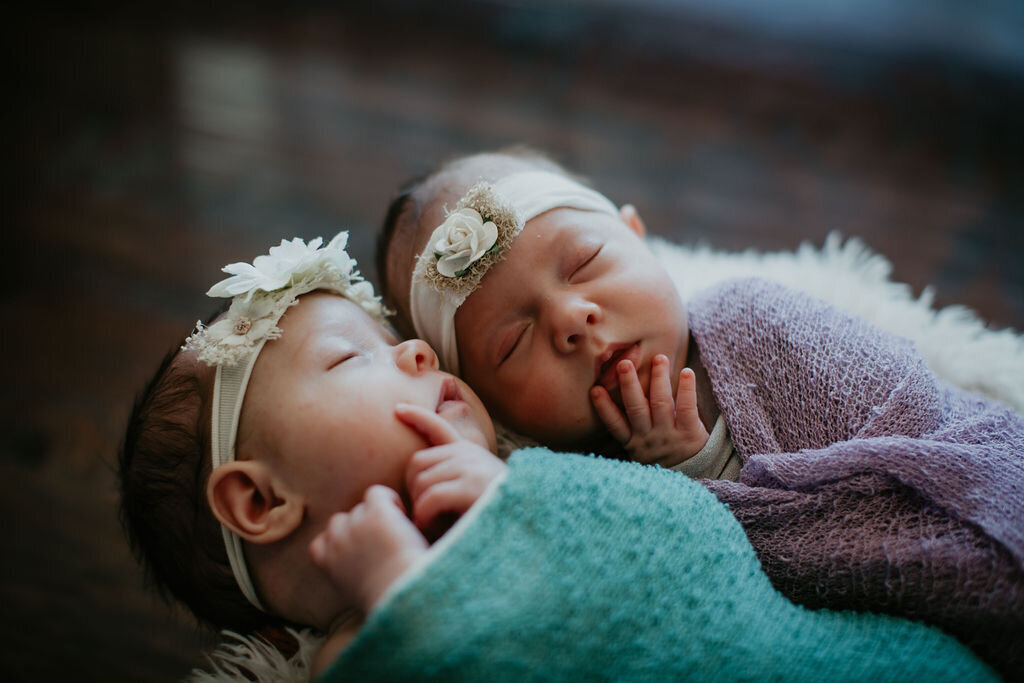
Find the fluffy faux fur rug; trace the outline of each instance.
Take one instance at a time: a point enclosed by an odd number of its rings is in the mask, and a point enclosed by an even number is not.
[[[872,251],[857,238],[845,240],[836,233],[831,233],[820,250],[805,242],[794,252],[759,253],[754,251],[735,253],[715,251],[706,247],[682,247],[657,239],[650,240],[649,245],[672,276],[684,301],[698,290],[714,282],[737,276],[760,276],[815,295],[846,311],[860,315],[882,328],[913,340],[927,363],[937,375],[963,388],[985,394],[1007,404],[1019,412],[1024,412],[1024,338],[1014,331],[989,329],[973,311],[963,306],[950,306],[939,310],[933,309],[933,292],[928,287],[915,299],[908,285],[891,281],[892,267],[888,260]]]
[[[960,305],[935,310],[932,290],[926,289],[916,299],[908,285],[891,281],[891,263],[856,239],[845,240],[833,232],[820,249],[806,243],[796,250],[765,253],[750,251],[739,253],[717,251],[704,246],[684,247],[656,238],[649,239],[651,249],[665,266],[684,300],[689,299],[696,291],[715,282],[738,276],[759,276],[814,294],[849,312],[859,314],[880,327],[912,339],[933,371],[945,380],[1001,401],[1024,413],[1024,337],[1011,330],[990,330],[974,312]],[[222,643],[210,656],[210,670],[193,672],[189,680],[198,683],[221,681],[297,682],[309,680],[309,666],[322,640],[314,631],[290,632],[299,642],[298,652],[289,659],[264,640],[225,631]],[[505,454],[528,441],[505,433],[498,448]]]
[[[261,683],[296,683],[309,681],[311,664],[323,641],[323,637],[311,629],[296,630],[287,628],[287,633],[295,639],[298,648],[291,657],[287,657],[272,643],[256,635],[243,635],[230,631],[222,631],[220,645],[208,655],[209,667],[203,670],[195,669],[186,680],[192,683],[216,683],[226,681],[257,681]]]

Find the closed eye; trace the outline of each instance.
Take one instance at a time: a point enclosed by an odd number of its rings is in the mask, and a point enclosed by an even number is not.
[[[499,366],[503,364],[513,354],[523,338],[529,326],[524,324],[519,330],[517,334],[505,343],[509,345],[507,350],[502,350],[500,354]]]
[[[327,369],[332,370],[342,365],[346,362],[358,356],[357,352],[348,352],[343,354],[332,359],[331,363]]]
[[[590,265],[592,264],[603,249],[603,245],[600,245],[575,268],[569,278],[570,282],[578,280],[583,271]]]

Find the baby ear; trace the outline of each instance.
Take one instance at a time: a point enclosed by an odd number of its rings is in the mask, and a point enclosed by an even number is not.
[[[643,238],[646,234],[646,228],[635,207],[630,204],[625,204],[619,209],[620,216],[624,223],[639,237]]]
[[[256,544],[268,544],[285,538],[297,528],[303,519],[304,505],[300,497],[288,489],[280,479],[276,477],[263,462],[247,460],[228,462],[215,469],[210,475],[206,492],[208,503],[214,515],[223,525],[243,539]]]

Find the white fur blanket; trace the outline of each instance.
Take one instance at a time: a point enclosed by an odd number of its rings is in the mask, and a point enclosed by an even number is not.
[[[862,316],[880,327],[912,339],[931,368],[939,376],[956,385],[995,398],[1024,414],[1024,337],[1012,330],[990,330],[974,312],[960,305],[935,310],[932,290],[926,289],[916,299],[908,285],[891,281],[892,265],[856,239],[845,240],[833,232],[820,249],[806,243],[794,251],[763,253],[751,250],[740,253],[717,251],[705,246],[686,247],[651,237],[649,246],[670,273],[683,299],[688,300],[696,291],[721,280],[743,276],[760,276],[818,296],[842,309]],[[194,672],[189,680],[197,682],[247,680],[240,669],[251,671],[258,681],[309,681],[308,666],[321,641],[318,635],[308,630],[297,634],[302,645],[297,655],[287,660],[264,642],[230,633],[210,656],[210,670]],[[507,441],[506,450],[521,444]]]
[[[956,305],[937,310],[933,306],[933,292],[928,287],[915,299],[908,285],[891,281],[892,266],[886,258],[873,252],[857,238],[844,240],[836,233],[831,233],[820,250],[805,242],[794,252],[785,251],[766,253],[751,251],[736,253],[715,251],[707,247],[682,247],[656,238],[649,240],[649,245],[669,272],[683,299],[688,300],[696,291],[716,282],[731,278],[753,276],[769,279],[819,297],[841,309],[861,316],[878,326],[914,341],[930,368],[939,376],[956,385],[1002,401],[1019,412],[1024,412],[1024,337],[1012,330],[991,330],[971,309]]]

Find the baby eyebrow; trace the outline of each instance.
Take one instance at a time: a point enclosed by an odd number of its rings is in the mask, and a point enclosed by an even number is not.
[[[330,368],[337,364],[339,358],[350,355],[357,351],[357,347],[346,340],[339,342],[336,338],[329,341],[323,341],[312,348],[310,356],[311,361],[320,365],[327,364]]]
[[[309,353],[318,358],[324,358],[333,357],[343,353],[349,353],[367,350],[373,346],[373,332],[367,334],[352,326],[346,325],[342,325],[322,330],[311,339]]]

